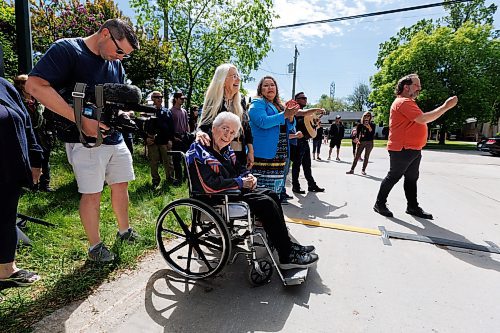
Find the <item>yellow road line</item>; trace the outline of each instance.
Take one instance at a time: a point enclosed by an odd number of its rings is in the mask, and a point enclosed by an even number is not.
[[[293,223],[319,227],[328,228],[346,231],[355,232],[373,235],[380,236],[382,235],[380,231],[376,229],[372,229],[340,224],[327,222],[323,222],[311,220],[306,220],[297,218],[293,218],[287,217],[284,221]]]

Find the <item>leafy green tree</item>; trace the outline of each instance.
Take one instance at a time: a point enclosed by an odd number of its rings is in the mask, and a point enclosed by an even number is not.
[[[0,5],[0,46],[1,44],[3,49],[5,78],[11,78],[18,74],[17,62],[18,62],[16,42],[15,12],[13,4],[5,1],[1,0]]]
[[[160,0],[154,3],[147,0],[131,0],[131,6],[136,9],[139,15],[138,22],[139,26],[147,26],[159,30],[163,27],[163,35],[166,41],[172,43],[169,55],[171,61],[169,70],[163,74],[169,88],[181,88],[188,97],[188,107],[192,101],[200,104],[203,100],[203,95],[217,66],[225,62],[233,62],[246,79],[251,70],[255,70],[270,49],[270,31],[271,21],[275,16],[271,0],[252,1],[248,0],[235,1],[229,0]]]
[[[358,83],[354,88],[353,92],[347,99],[350,104],[350,110],[357,112],[362,112],[370,108],[371,104],[368,99],[370,93],[370,89],[368,85],[364,83]]]
[[[33,50],[35,54],[39,56],[45,52],[52,43],[61,38],[84,37],[90,35],[98,30],[101,25],[108,19],[113,18],[122,18],[130,23],[130,19],[124,16],[112,0],[100,0],[88,1],[81,3],[77,0],[51,0],[47,1],[41,0],[30,0],[31,4],[31,20],[33,44]]]
[[[322,94],[317,104],[311,106],[313,107],[324,108],[327,113],[332,112],[344,111],[348,110],[349,107],[347,103],[341,99],[336,99],[329,96],[325,94]]]
[[[378,122],[388,122],[389,108],[394,98],[394,86],[398,79],[407,73],[418,72],[423,79],[424,89],[418,103],[427,104],[422,107],[428,110],[438,105],[447,94],[459,94],[459,107],[438,120],[442,131],[460,127],[466,118],[475,117],[480,121],[496,121],[500,115],[500,103],[491,96],[482,100],[484,90],[475,94],[470,90],[485,88],[490,82],[497,87],[499,56],[497,52],[499,31],[494,31],[492,26],[493,16],[497,9],[496,5],[484,6],[484,0],[473,0],[466,3],[447,3],[444,7],[448,15],[438,20],[421,20],[409,28],[403,27],[399,33],[380,45],[378,57],[375,65],[381,70],[371,78],[372,92],[368,100],[374,103],[375,117]],[[473,74],[485,76],[490,79],[473,77]],[[398,68],[403,63],[407,66]],[[433,44],[426,45],[427,40]],[[474,99],[478,105],[474,105]]]
[[[36,56],[41,56],[53,42],[61,38],[84,37],[96,32],[105,21],[112,18],[120,18],[132,25],[132,21],[121,12],[113,0],[96,0],[92,2],[87,0],[84,4],[77,0],[48,1],[38,0],[31,0],[31,15],[34,52]],[[123,62],[129,80],[146,92],[161,88],[163,83],[157,79],[167,70],[169,47],[168,43],[164,43],[158,32],[150,27],[134,27],[141,46],[139,50],[134,51],[133,56]]]
[[[463,3],[456,3],[450,4],[449,0],[445,0],[444,9],[448,11],[450,14],[439,21],[456,31],[463,25],[468,22],[473,22],[479,24],[488,24],[492,25],[494,20],[493,17],[498,7],[497,5],[493,4],[489,6],[485,6],[485,0],[474,0]]]
[[[497,109],[499,100],[496,92],[500,87],[500,40],[491,38],[492,25],[475,25],[470,21],[455,31],[449,27],[440,27],[431,33],[419,32],[406,44],[399,47],[385,59],[379,72],[372,77],[372,85],[374,89],[369,99],[376,104],[374,108],[378,121],[388,119],[390,106],[394,98],[394,87],[398,79],[407,74],[415,72],[419,75],[423,88],[417,101],[421,108],[426,111],[434,109],[450,96],[455,95],[459,96],[458,106],[436,121],[443,130],[461,127],[467,118],[474,117],[480,122],[489,121]]]

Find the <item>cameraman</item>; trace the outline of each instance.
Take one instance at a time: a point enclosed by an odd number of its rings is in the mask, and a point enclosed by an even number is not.
[[[75,119],[73,108],[57,92],[65,89],[72,91],[77,82],[84,83],[91,87],[106,83],[124,83],[125,73],[121,61],[139,47],[137,39],[131,27],[125,22],[119,19],[110,19],[105,22],[96,33],[84,38],[63,39],[56,41],[42,57],[29,75],[26,85],[26,90],[50,110],[74,123]],[[121,133],[115,131],[104,139],[103,144],[94,148],[87,148],[79,142],[76,126],[65,135],[66,149],[68,159],[73,168],[81,197],[79,212],[90,246],[88,254],[91,261],[102,262],[114,261],[114,255],[101,241],[99,230],[100,200],[104,182],[110,186],[112,206],[117,219],[119,229],[117,238],[131,242],[138,238],[138,234],[129,226],[128,205],[128,182],[135,178],[131,155],[125,144]],[[98,127],[107,129],[106,125],[100,124],[95,120],[82,117],[82,128],[89,142],[96,138]]]
[[[150,164],[153,189],[159,189],[161,179],[158,170],[158,166],[161,160],[162,161],[167,182],[172,180],[172,165],[171,156],[167,155],[172,148],[172,144],[174,129],[172,114],[168,109],[162,106],[163,97],[160,91],[153,91],[151,97],[151,98],[156,109],[156,120],[153,127],[147,135],[146,142],[148,150],[148,156]]]

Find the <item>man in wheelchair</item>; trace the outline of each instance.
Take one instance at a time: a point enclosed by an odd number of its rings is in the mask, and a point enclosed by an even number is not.
[[[235,114],[228,112],[221,112],[213,122],[210,146],[205,146],[198,142],[194,142],[186,154],[193,191],[209,194],[216,194],[231,190],[241,190],[241,194],[231,200],[246,202],[250,206],[250,210],[263,225],[269,239],[276,249],[279,256],[279,265],[280,269],[304,268],[312,265],[318,261],[318,255],[314,253],[314,246],[303,246],[291,241],[284,219],[284,215],[276,193],[267,189],[256,189],[257,179],[247,171],[240,174],[241,169],[236,160],[236,155],[229,146],[231,142],[241,129],[240,119]]]

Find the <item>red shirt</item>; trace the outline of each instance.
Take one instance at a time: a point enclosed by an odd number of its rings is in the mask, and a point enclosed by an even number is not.
[[[403,149],[421,150],[426,145],[427,139],[427,125],[415,122],[415,119],[424,113],[422,111],[412,98],[397,97],[393,103],[390,110],[389,131],[389,136],[387,145],[387,149],[391,151],[400,151]]]

